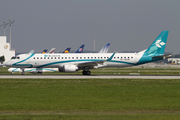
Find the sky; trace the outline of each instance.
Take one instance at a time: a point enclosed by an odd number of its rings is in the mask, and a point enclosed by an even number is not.
[[[56,48],[56,52],[64,51],[67,47],[71,47],[71,51],[75,51],[81,44],[85,44],[84,50],[94,50],[94,39],[95,41],[95,50],[98,51],[107,43],[111,43],[109,50],[109,52],[136,51],[140,51],[149,47],[150,45],[163,30],[169,30],[169,34],[165,51],[166,52],[180,53],[180,35],[179,37],[180,29],[180,0],[0,0],[0,25],[5,21],[9,21],[9,19],[15,20],[11,28],[11,35],[12,43],[11,48],[15,49],[17,53],[28,52],[31,50],[35,50],[35,52],[40,52],[46,49]],[[7,43],[9,41],[9,24],[6,28]],[[0,32],[0,36],[3,36],[5,28],[1,27]]]

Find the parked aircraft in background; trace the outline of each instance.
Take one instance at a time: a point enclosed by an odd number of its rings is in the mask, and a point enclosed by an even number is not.
[[[45,54],[48,50],[49,49],[44,49],[42,52],[42,54]]]
[[[82,53],[85,45],[83,43],[76,51],[75,53]]]
[[[68,48],[62,53],[70,53],[70,49],[72,48]]]
[[[165,55],[164,52],[168,35],[169,31],[162,31],[159,35],[150,46],[146,49],[137,53],[79,53],[81,54],[76,53],[62,54],[64,53],[44,54],[33,53],[31,54],[21,54],[15,57],[15,59],[12,59],[5,64],[6,66],[11,67],[21,68],[22,72],[23,75],[25,70],[25,68],[37,68],[41,69],[46,68],[58,68],[59,72],[75,72],[79,70],[83,70],[82,73],[84,75],[89,75],[91,74],[90,69],[93,69],[107,67],[125,67],[134,66],[142,64],[159,60],[165,59],[171,56],[172,55]]]
[[[107,53],[109,49],[110,43],[108,43],[97,53]]]
[[[51,54],[55,52],[56,48],[53,48],[47,53]]]

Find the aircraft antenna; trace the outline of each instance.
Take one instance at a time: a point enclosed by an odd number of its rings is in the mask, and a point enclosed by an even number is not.
[[[9,23],[10,22],[6,23],[6,21],[4,21],[4,37],[5,35],[5,28]]]
[[[10,39],[9,37],[10,48],[11,50],[11,26],[15,21],[16,20],[11,21],[11,19],[9,19],[10,23],[9,21],[10,25],[9,23],[10,27],[10,36],[9,34]]]

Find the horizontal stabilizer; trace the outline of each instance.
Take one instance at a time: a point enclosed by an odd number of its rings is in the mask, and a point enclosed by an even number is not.
[[[163,59],[166,59],[171,57],[173,55],[171,54],[167,54],[167,55],[155,56],[151,58],[162,58],[163,56]]]

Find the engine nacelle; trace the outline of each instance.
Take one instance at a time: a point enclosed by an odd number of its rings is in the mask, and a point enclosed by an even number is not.
[[[79,68],[75,65],[63,65],[63,67],[61,68],[59,68],[59,72],[76,72],[78,69]]]
[[[42,68],[36,68],[36,69],[31,71],[31,73],[38,73],[42,74],[43,72]]]

